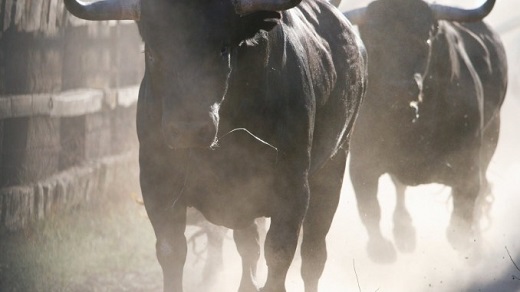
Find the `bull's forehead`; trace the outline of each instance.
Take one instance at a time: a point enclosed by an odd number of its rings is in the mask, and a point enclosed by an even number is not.
[[[367,11],[367,25],[383,31],[393,32],[390,35],[397,33],[427,33],[434,22],[433,14],[429,6],[426,2],[419,0],[379,0],[369,4]]]
[[[230,28],[234,20],[237,16],[234,12],[234,8],[230,0],[147,0],[141,2],[141,8],[142,12],[140,26],[144,29],[146,34],[157,38],[172,37],[179,41],[182,40],[186,41],[193,40],[197,41],[208,39],[225,38],[231,30]]]

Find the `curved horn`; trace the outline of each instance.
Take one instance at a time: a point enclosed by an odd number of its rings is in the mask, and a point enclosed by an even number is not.
[[[365,17],[367,8],[365,7],[361,7],[363,8],[359,8],[352,10],[348,10],[350,11],[343,12],[344,16],[353,24],[355,25],[359,25],[364,23],[366,18]]]
[[[341,2],[341,0],[329,0],[330,3],[334,6],[338,8],[340,6]]]
[[[234,5],[236,13],[241,15],[250,13],[258,11],[280,11],[289,9],[294,7],[298,5],[302,0],[233,0]]]
[[[103,0],[90,3],[86,3],[80,0],[64,0],[64,3],[69,12],[75,16],[82,19],[99,21],[104,20],[139,20],[140,16],[140,0]]]
[[[439,20],[444,20],[462,22],[471,22],[480,21],[490,13],[494,6],[496,0],[487,0],[484,4],[477,8],[468,10],[441,5],[435,4],[431,4],[430,6],[433,12],[435,18]]]

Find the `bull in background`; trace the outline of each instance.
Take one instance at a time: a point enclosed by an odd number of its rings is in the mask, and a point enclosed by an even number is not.
[[[405,187],[437,182],[452,188],[453,210],[447,233],[448,240],[455,249],[464,250],[478,237],[477,219],[473,212],[477,197],[489,191],[486,171],[496,147],[499,135],[500,109],[505,96],[507,84],[507,69],[505,51],[498,36],[482,20],[493,8],[495,0],[488,0],[479,8],[468,10],[426,3],[420,0],[378,0],[365,7],[345,12],[345,16],[358,26],[361,37],[367,48],[369,79],[365,101],[361,109],[351,141],[350,175],[357,200],[358,209],[369,236],[367,247],[369,255],[374,261],[393,262],[397,255],[392,243],[382,235],[380,228],[381,209],[377,199],[378,181],[381,175],[388,173],[395,184],[397,198],[393,219],[395,244],[400,251],[413,251],[415,247],[415,230],[405,204]]]
[[[156,248],[158,260],[163,270],[165,291],[183,291],[183,268],[187,251],[185,232],[187,206],[195,207],[211,222],[234,229],[234,239],[241,258],[243,270],[239,291],[258,291],[255,281],[256,267],[260,249],[255,217],[271,217],[271,224],[266,237],[265,250],[268,273],[263,291],[285,291],[286,274],[294,256],[300,230],[303,229],[302,256],[302,275],[307,292],[317,291],[318,283],[327,257],[325,239],[338,203],[346,161],[348,140],[366,85],[365,53],[361,42],[344,16],[325,0],[144,0],[109,0],[87,3],[76,0],[65,0],[66,7],[76,16],[89,20],[135,19],[145,43],[146,68],[138,99],[137,128],[140,145],[140,180],[145,206],[157,237]]]

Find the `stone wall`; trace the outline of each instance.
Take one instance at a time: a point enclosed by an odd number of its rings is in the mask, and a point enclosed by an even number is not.
[[[112,156],[97,160],[84,165],[70,168],[66,171],[60,172],[34,183],[2,188],[0,188],[0,232],[19,230],[36,221],[44,219],[57,213],[72,209],[96,197],[103,197],[117,191],[116,186],[132,184],[137,188],[137,169],[134,157],[130,154]]]
[[[67,210],[93,197],[104,197],[109,186],[133,183],[137,187],[137,141],[135,125],[136,102],[129,103],[128,96],[110,108],[100,106],[96,109],[88,104],[107,104],[104,100],[113,95],[120,97],[128,95],[137,97],[138,86],[116,90],[102,97],[100,103],[82,101],[83,107],[79,107],[72,102],[61,105],[60,110],[54,109],[48,114],[31,114],[0,119],[0,230],[17,230],[54,212]],[[72,98],[82,94],[64,93]]]
[[[11,29],[3,33],[0,37],[0,95],[12,95],[46,93],[53,93],[80,88],[94,88],[103,89],[136,84],[142,76],[144,68],[141,44],[141,40],[135,24],[131,23],[103,26],[103,23],[95,22],[89,26],[65,27],[57,34],[52,36],[46,36],[40,33],[20,32]]]
[[[136,148],[135,112],[136,108],[135,102],[138,92],[138,87],[134,86],[115,90],[106,94],[98,90],[88,90],[64,92],[51,95],[21,96],[0,97],[0,112],[1,129],[0,164],[0,187],[12,186],[17,184],[32,183],[69,167],[105,157],[131,151]],[[109,107],[107,99],[111,99],[114,95],[118,97],[129,95],[133,97],[134,101],[128,105],[128,98],[124,98],[124,103],[117,101]],[[43,109],[33,105],[39,102],[31,101],[28,96],[44,104],[48,103],[53,105]]]
[[[68,26],[85,26],[91,24],[87,21],[79,19],[73,16],[65,9],[63,0],[0,0],[0,34],[8,30],[15,30],[21,32],[31,32],[40,33],[50,37],[59,33],[62,28]],[[110,22],[106,22],[102,25],[105,25]]]
[[[54,212],[70,209],[95,196],[103,196],[111,185],[137,180],[135,115],[138,86],[144,70],[141,39],[134,22],[91,22],[80,20],[72,16],[64,9],[63,0],[0,0],[0,229],[17,230]]]

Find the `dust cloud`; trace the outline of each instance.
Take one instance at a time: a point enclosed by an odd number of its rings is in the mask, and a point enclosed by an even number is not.
[[[407,189],[407,205],[417,232],[416,250],[407,254],[399,253],[396,263],[383,265],[372,262],[368,257],[365,247],[368,237],[359,217],[348,172],[345,177],[340,204],[327,239],[328,259],[320,284],[320,291],[327,292],[360,291],[364,292],[479,291],[520,291],[520,272],[513,263],[520,265],[520,135],[518,128],[520,120],[520,25],[500,32],[507,51],[510,68],[509,92],[502,110],[501,134],[496,152],[488,172],[494,198],[488,216],[481,221],[482,233],[477,243],[481,249],[463,254],[456,253],[448,243],[445,233],[451,211],[450,188],[440,185],[426,185]],[[155,257],[155,239],[151,226],[142,206],[127,197],[128,211],[119,212],[117,207],[107,209],[100,215],[59,222],[65,228],[55,228],[59,234],[46,242],[20,241],[31,246],[15,243],[16,256],[29,255],[24,262],[20,256],[12,263],[18,263],[21,272],[12,271],[13,283],[34,282],[33,287],[55,287],[45,291],[162,291],[160,267]],[[202,236],[190,244],[184,276],[186,292],[220,292],[237,291],[241,274],[241,263],[232,239],[231,231],[227,231],[224,242],[223,265],[213,272],[211,279],[203,278],[203,270],[207,259],[205,237]],[[395,192],[388,175],[380,179],[379,196],[382,207],[382,230],[384,235],[392,240],[392,218],[395,201]],[[488,20],[492,27],[498,28],[520,17],[517,0],[498,0]],[[301,264],[298,250],[286,280],[288,292],[304,291],[299,269]],[[344,10],[365,5],[370,1],[343,1],[341,6]],[[265,262],[262,255],[259,264],[259,286],[264,283],[266,275]],[[190,225],[187,230],[188,239],[200,229]],[[468,1],[464,1],[464,7],[481,4],[483,0]],[[5,266],[0,266],[3,276],[10,270]],[[74,273],[77,279],[72,282],[70,273]],[[117,202],[121,210],[125,204]],[[26,272],[34,270],[36,276]],[[449,1],[437,1],[448,5]],[[16,248],[17,244],[27,249]],[[49,254],[41,259],[42,254]]]

